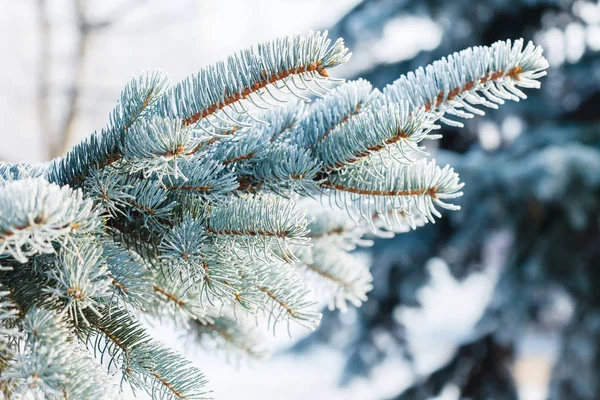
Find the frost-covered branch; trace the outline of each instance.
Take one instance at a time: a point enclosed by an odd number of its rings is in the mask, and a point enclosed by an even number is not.
[[[350,59],[341,39],[333,42],[323,32],[268,41],[206,68],[173,87],[162,72],[150,72],[132,80],[123,91],[106,127],[46,166],[0,163],[0,341],[0,367],[3,390],[24,393],[32,390],[50,397],[102,398],[106,375],[99,364],[122,375],[122,381],[162,399],[200,399],[208,397],[204,376],[195,366],[151,338],[137,318],[141,315],[182,326],[208,347],[225,349],[257,359],[265,350],[254,334],[248,335],[243,321],[252,320],[273,329],[282,324],[315,329],[321,320],[320,303],[343,310],[363,304],[373,285],[367,259],[354,249],[372,244],[368,234],[389,237],[443,217],[440,211],[460,208],[451,202],[462,194],[463,185],[451,166],[438,167],[421,142],[438,138],[436,120],[448,123],[445,114],[463,116],[479,113],[475,107],[523,97],[519,88],[536,87],[546,65],[537,47],[508,42],[467,50],[401,79],[381,92],[362,79],[328,89],[332,69]],[[303,102],[311,94],[321,97],[308,106]],[[13,345],[21,338],[26,342],[20,349]],[[84,343],[97,360],[84,351]]]

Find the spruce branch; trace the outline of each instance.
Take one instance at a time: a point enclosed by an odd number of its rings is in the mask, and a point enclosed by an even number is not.
[[[240,168],[241,173],[248,177],[254,190],[259,187],[288,198],[296,194],[306,195],[314,192],[317,186],[317,175],[321,167],[320,163],[312,157],[308,151],[298,146],[286,143],[282,143],[267,150],[259,157],[255,157],[254,161]]]
[[[367,263],[360,258],[345,251],[341,248],[336,249],[331,247],[331,244],[322,242],[313,246],[307,251],[299,253],[300,262],[297,266],[309,275],[309,285],[317,292],[321,294],[323,299],[327,300],[329,309],[332,310],[337,308],[343,312],[347,311],[347,302],[357,307],[367,300],[367,294],[372,288],[372,277]]]
[[[21,262],[26,262],[29,256],[40,253],[51,253],[55,251],[53,245],[73,235],[90,233],[98,229],[102,223],[98,211],[91,200],[84,199],[82,191],[74,191],[68,187],[61,187],[55,184],[51,184],[40,178],[33,179],[29,178],[8,183],[0,189],[0,254],[7,254]]]
[[[221,141],[208,156],[218,161],[223,165],[232,168],[245,164],[260,154],[264,153],[268,147],[269,143],[269,136],[264,134],[264,130],[260,129],[253,129],[241,134],[239,134],[234,138]]]
[[[288,332],[291,338],[291,333],[289,330],[290,322],[293,321],[309,329],[314,330],[320,322],[322,315],[316,309],[316,302],[312,300],[309,294],[309,290],[301,283],[302,279],[293,269],[283,265],[279,265],[274,268],[265,267],[258,271],[257,278],[256,287],[263,295],[264,301],[261,309],[268,317],[268,323],[272,328],[274,333],[278,324],[287,322]]]
[[[371,217],[371,227],[378,236],[383,237],[392,237],[397,233],[404,233],[418,228],[423,226],[429,221],[426,215],[421,212],[414,201],[408,205],[408,210],[390,207],[386,212],[375,212]]]
[[[96,314],[101,315],[100,311],[104,306],[103,301],[111,296],[110,288],[111,282],[108,276],[108,270],[102,256],[102,248],[91,241],[82,240],[62,248],[55,267],[48,271],[50,286],[45,291],[51,294],[51,296],[62,300],[63,308],[63,313],[67,313],[77,326],[80,318],[83,323],[88,323],[84,312],[87,308]]]
[[[45,171],[45,167],[41,165],[33,165],[25,163],[16,163],[0,162],[0,186],[3,186],[9,182],[29,178],[37,178],[42,177]]]
[[[165,180],[170,181],[171,177],[175,179],[180,178],[187,179],[178,166],[178,162],[188,159],[194,155],[203,140],[195,136],[191,128],[182,126],[181,120],[153,117],[133,125],[126,136],[123,148],[123,159],[131,173],[141,172],[145,179],[155,174],[158,180]]]
[[[192,321],[197,321],[204,324],[211,323],[213,319],[211,314],[201,298],[202,292],[195,290],[189,290],[189,283],[185,280],[171,277],[165,274],[155,274],[153,287],[154,295],[152,301],[148,303],[148,307],[147,311],[161,320],[172,321],[188,330]]]
[[[82,340],[111,371],[118,367],[125,381],[158,399],[206,399],[205,379],[198,369],[151,338],[136,318],[140,315],[178,323],[212,346],[258,358],[263,353],[256,339],[246,333],[245,318],[253,318],[274,330],[278,324],[299,324],[313,330],[320,322],[319,300],[325,299],[333,309],[362,304],[373,284],[366,260],[352,250],[372,244],[367,235],[392,236],[440,218],[440,209],[458,210],[452,200],[462,195],[459,177],[450,166],[441,168],[427,159],[422,140],[439,138],[436,122],[454,123],[446,115],[469,117],[482,112],[476,107],[500,105],[504,100],[524,98],[521,88],[537,87],[547,65],[538,47],[508,42],[466,50],[402,78],[381,92],[362,79],[341,85],[330,91],[323,84],[331,81],[328,71],[350,58],[341,40],[332,43],[323,32],[265,42],[209,67],[171,88],[165,75],[154,71],[133,80],[126,87],[105,128],[46,166],[0,163],[0,262],[0,282],[9,290],[0,292],[0,367],[9,371],[1,388],[24,393],[31,389],[50,397],[101,398],[87,385],[105,379],[77,344]],[[309,106],[303,102],[308,92],[322,97]],[[92,374],[90,382],[79,383],[81,375]],[[17,349],[11,345],[22,338],[25,345]]]
[[[308,227],[309,232],[307,235],[313,245],[334,246],[346,251],[352,251],[358,247],[368,247],[372,245],[373,241],[364,237],[368,232],[368,228],[361,224],[357,224],[342,210],[331,208],[314,199],[303,199],[300,205],[307,210],[307,219],[310,221]]]
[[[252,262],[252,259],[245,259],[236,249],[236,240],[226,236],[214,236],[205,229],[205,222],[187,214],[179,225],[174,226],[164,238],[159,247],[161,265],[158,279],[168,286],[174,285],[175,291],[182,294],[181,298],[191,296],[189,302],[206,307],[213,307],[226,305],[234,303],[239,305],[245,310],[251,312],[256,309],[256,294],[250,292],[252,271],[241,264]]]
[[[225,237],[217,237],[206,249],[204,266],[204,274],[199,284],[199,291],[202,295],[201,301],[213,307],[227,305],[234,305],[249,313],[255,314],[260,303],[259,296],[254,286],[256,273],[253,269],[256,265],[255,259],[259,259],[257,251],[255,257],[251,257],[238,248],[238,243],[235,238]]]
[[[47,286],[47,282],[46,267],[52,266],[55,261],[55,255],[36,255],[33,261],[24,265],[17,261],[10,263],[11,265],[2,268],[1,278],[3,286],[7,291],[11,302],[16,306],[19,311],[19,320],[16,322],[20,323],[27,310],[32,307],[41,307],[46,305],[49,297],[48,293],[43,291]]]
[[[129,205],[125,211],[126,215],[129,220],[134,220],[141,218],[144,227],[149,228],[155,226],[159,226],[164,223],[171,224],[171,213],[176,206],[176,202],[169,200],[169,193],[160,182],[153,180],[143,180],[135,178],[131,178],[126,181],[127,194],[132,198],[124,201]]]
[[[297,245],[307,244],[306,233],[307,222],[302,211],[298,209],[293,201],[289,201],[273,196],[262,196],[247,195],[224,202],[211,210],[206,225],[207,232],[217,235],[225,235],[234,237],[250,246],[258,240],[266,245],[275,244],[282,250],[284,259],[294,260],[294,256],[288,251],[288,245],[292,244]]]
[[[9,381],[14,385],[13,396],[55,399],[71,398],[92,399],[116,399],[121,398],[118,389],[107,375],[85,349],[78,344],[70,329],[68,322],[56,312],[41,308],[31,308],[23,320],[23,329],[26,337],[25,352],[16,357],[0,380]]]
[[[174,195],[174,199],[181,199],[181,196],[186,196],[194,198],[198,198],[208,201],[217,201],[223,198],[238,188],[239,184],[236,174],[227,167],[226,163],[222,163],[209,158],[204,158],[199,160],[195,159],[184,160],[178,163],[178,168],[182,175],[178,178],[172,178],[162,182],[166,189]]]
[[[10,291],[4,286],[0,284],[0,374],[6,370],[10,362],[15,358],[18,353],[18,341],[23,337],[17,325],[20,311],[15,303],[10,299]],[[6,388],[10,386],[5,384],[0,384],[0,388]]]
[[[288,103],[281,107],[270,110],[261,114],[261,118],[266,120],[269,124],[259,124],[249,128],[240,129],[235,136],[228,135],[224,137],[220,136],[209,140],[218,139],[222,140],[205,156],[218,160],[228,167],[233,168],[239,166],[243,167],[255,159],[265,158],[267,150],[277,148],[282,142],[287,135],[294,131],[304,113],[306,108],[303,102],[292,99]]]
[[[130,306],[143,311],[150,300],[153,283],[152,274],[145,260],[138,254],[126,248],[120,243],[107,239],[100,242],[102,247],[102,258],[106,263],[108,271],[107,275],[111,284],[112,292],[110,299],[108,302],[109,308],[115,306],[125,307]]]
[[[327,70],[346,62],[350,56],[341,39],[332,44],[326,32],[310,32],[307,37],[293,36],[259,44],[256,48],[250,48],[229,57],[227,61],[218,63],[200,70],[198,74],[179,83],[158,105],[160,116],[181,118],[185,125],[196,125],[207,132],[227,130],[233,125],[241,125],[237,115],[247,115],[249,107],[270,108],[271,101],[278,103],[282,101],[273,93],[282,91],[302,97],[299,92],[304,91],[317,92],[311,86],[320,87],[318,80],[325,80],[329,77]]]
[[[386,172],[387,167],[381,168],[377,175],[381,178],[375,178],[371,181],[365,181],[363,168],[350,169],[344,174],[331,175],[328,181],[322,184],[325,195],[330,196],[331,200],[337,204],[346,207],[351,215],[357,214],[372,225],[373,214],[387,214],[389,209],[398,209],[407,214],[410,213],[411,204],[415,205],[414,210],[427,218],[430,222],[434,222],[434,215],[440,219],[441,215],[435,206],[451,210],[459,210],[459,206],[444,202],[444,200],[460,197],[463,184],[459,182],[458,175],[448,166],[441,168],[435,165],[434,161],[427,163],[422,159],[414,164],[409,165],[393,164],[389,167],[389,173]]]
[[[163,238],[159,248],[162,260],[169,265],[170,274],[175,274],[185,281],[195,281],[202,278],[205,273],[204,262],[205,264],[206,248],[209,240],[202,220],[187,216],[181,223],[171,229],[167,235]]]
[[[434,126],[429,123],[426,114],[418,111],[411,114],[408,103],[398,103],[383,107],[377,111],[360,114],[344,124],[334,128],[317,149],[318,158],[322,161],[326,172],[334,171],[356,163],[381,151],[395,149],[391,156],[401,161],[408,163],[412,162],[416,154],[427,155],[417,144],[425,139],[439,139],[440,135],[430,133]]]
[[[135,388],[143,389],[156,399],[207,399],[208,394],[204,388],[206,382],[202,373],[181,356],[164,348],[161,344],[152,340],[134,317],[122,310],[114,310],[110,315],[99,319],[91,320],[91,327],[88,332],[86,342],[102,360],[106,357],[110,369],[112,365],[119,366],[123,373],[123,378]]]
[[[90,171],[90,175],[84,181],[83,189],[89,197],[93,199],[101,208],[104,214],[117,219],[119,215],[126,216],[125,210],[131,203],[135,201],[135,197],[127,192],[132,189],[132,185],[126,184],[127,178],[108,169],[102,170],[94,170]]]
[[[205,348],[217,350],[229,358],[244,357],[248,357],[252,359],[264,359],[268,354],[261,343],[262,339],[252,331],[251,327],[244,324],[237,320],[226,316],[215,317],[212,322],[205,324],[199,322],[195,322],[191,324],[192,329],[193,339],[198,339]]]
[[[550,65],[542,55],[542,49],[529,41],[525,47],[523,39],[518,39],[514,43],[509,40],[496,42],[489,47],[481,46],[473,47],[451,55],[428,66],[402,76],[382,91],[387,102],[395,102],[408,101],[413,110],[424,108],[432,117],[452,126],[463,127],[462,123],[445,116],[449,113],[452,117],[469,118],[485,113],[478,108],[482,106],[496,108],[507,100],[518,101],[527,97],[519,88],[540,88],[538,79],[546,75],[545,69]]]
[[[291,135],[294,135],[297,128],[301,123],[304,118],[306,113],[309,108],[306,102],[292,97],[287,103],[280,107],[271,109],[264,113],[261,119],[268,120],[268,125],[261,124],[255,127],[263,132],[262,136],[266,138],[271,142],[283,140]]]
[[[290,132],[290,136],[298,136],[293,139],[299,142],[302,147],[313,150],[338,126],[343,124],[354,116],[368,109],[372,106],[381,93],[377,90],[373,90],[372,86],[368,81],[361,79],[354,81],[350,81],[335,88],[324,96],[316,101],[310,108],[306,116],[295,131]]]

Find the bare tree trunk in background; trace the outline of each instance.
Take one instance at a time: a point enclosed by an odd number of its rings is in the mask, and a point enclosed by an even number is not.
[[[136,8],[143,0],[132,0],[121,3],[108,17],[100,21],[89,21],[86,12],[87,0],[73,0],[77,29],[75,51],[73,57],[73,81],[68,91],[68,96],[65,114],[59,128],[53,136],[49,119],[48,90],[49,85],[47,67],[50,60],[49,39],[49,24],[46,11],[44,6],[45,0],[38,0],[40,11],[40,22],[42,37],[42,52],[40,56],[38,102],[38,107],[43,136],[49,138],[45,140],[48,150],[49,159],[60,156],[70,149],[75,143],[75,126],[80,110],[80,100],[84,89],[85,67],[86,60],[89,50],[91,35],[111,26]]]
[[[73,60],[73,65],[74,77],[72,85],[69,89],[68,98],[65,116],[59,130],[58,140],[52,148],[51,153],[51,158],[57,157],[68,151],[73,144],[75,133],[74,129],[76,120],[79,113],[79,102],[84,86],[85,60],[88,52],[89,37],[91,33],[91,27],[88,23],[85,13],[85,0],[74,0],[74,5],[77,25],[76,48]]]
[[[58,129],[53,129],[50,114],[50,79],[51,51],[51,31],[46,0],[38,0],[37,4],[39,31],[40,49],[37,72],[37,91],[36,95],[37,109],[42,145],[46,152],[45,158],[50,159],[60,156],[71,147],[74,135],[74,128],[79,109],[79,101],[83,86],[85,60],[88,50],[88,43],[90,28],[85,16],[85,0],[74,0],[74,5],[77,28],[75,52],[73,56],[73,65],[74,77],[72,85],[68,90],[68,97],[65,115]]]
[[[49,68],[51,60],[50,53],[50,27],[46,5],[46,0],[37,0],[37,6],[40,46],[37,73],[37,79],[36,98],[39,127],[41,134],[42,148],[46,150],[45,158],[52,158],[54,143],[54,134],[50,118],[49,101]]]

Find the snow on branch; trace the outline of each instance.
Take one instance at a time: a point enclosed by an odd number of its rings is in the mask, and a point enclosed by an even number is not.
[[[54,245],[72,235],[90,233],[100,227],[102,223],[98,211],[91,200],[85,198],[80,190],[74,191],[68,187],[61,187],[39,178],[34,179],[28,178],[9,183],[0,189],[0,255],[8,254],[20,262],[26,262],[29,256],[40,253],[55,253]]]
[[[72,334],[67,320],[53,311],[40,308],[31,308],[25,316],[23,323],[23,330],[25,334],[25,348],[29,353],[19,355],[3,374],[2,380],[8,380],[13,386],[12,394],[26,398],[58,398],[103,399],[107,400],[121,398],[118,388],[87,351],[78,344]]]
[[[509,40],[496,42],[490,47],[478,46],[455,53],[428,66],[402,76],[383,90],[383,94],[388,102],[408,101],[413,110],[423,108],[437,119],[449,125],[462,127],[462,123],[446,117],[446,113],[454,117],[467,118],[485,114],[478,106],[496,108],[507,100],[518,101],[527,97],[520,88],[540,88],[538,79],[546,75],[545,69],[550,65],[542,55],[542,48],[529,42],[525,46],[522,38],[513,43]]]
[[[379,95],[379,91],[373,91],[372,85],[367,81],[363,79],[348,82],[335,88],[322,98],[317,100],[310,108],[306,116],[302,121],[297,130],[289,133],[298,137],[294,138],[303,148],[313,149],[332,132],[335,127],[347,121],[352,117],[368,109]]]
[[[328,70],[345,62],[351,57],[340,38],[333,45],[325,32],[310,32],[307,37],[293,36],[262,43],[255,48],[249,48],[229,57],[226,62],[220,62],[202,69],[196,75],[181,82],[159,103],[160,115],[181,118],[185,125],[193,125],[201,121],[205,121],[202,127],[207,130],[227,130],[230,125],[244,125],[237,117],[248,113],[248,107],[269,108],[274,103],[283,102],[274,94],[283,91],[303,98],[300,92],[307,91],[318,93],[314,90],[323,86],[318,82],[329,79]]]
[[[408,103],[391,104],[375,111],[359,115],[342,125],[337,126],[325,139],[317,149],[318,158],[323,162],[325,172],[338,170],[384,150],[388,150],[393,147],[397,150],[399,157],[407,162],[412,162],[415,153],[427,155],[417,144],[425,139],[436,139],[442,137],[430,133],[434,126],[429,123],[425,113],[419,112],[413,113],[409,111]]]
[[[341,39],[332,42],[324,31],[283,38],[241,51],[172,87],[164,74],[153,71],[131,81],[123,91],[106,127],[46,166],[0,163],[0,368],[8,370],[0,382],[7,390],[73,398],[103,398],[96,388],[105,388],[104,374],[95,363],[107,364],[110,373],[119,368],[124,381],[161,399],[206,399],[205,376],[189,362],[152,339],[137,319],[137,315],[172,321],[216,346],[257,358],[263,351],[240,323],[249,317],[270,327],[294,323],[314,330],[320,323],[319,300],[343,311],[364,302],[373,284],[367,259],[354,249],[372,244],[373,234],[388,237],[416,228],[441,217],[441,210],[459,210],[453,200],[462,195],[460,177],[450,166],[440,167],[428,159],[422,141],[439,138],[437,121],[458,125],[448,117],[471,117],[481,113],[480,106],[495,107],[507,100],[526,98],[521,89],[537,88],[547,64],[538,47],[520,40],[464,50],[400,78],[381,92],[361,78],[328,90],[329,70],[347,61],[350,56]],[[96,355],[96,361],[81,349],[82,342]],[[310,94],[322,97],[306,106]],[[12,345],[22,339],[23,347]]]
[[[422,160],[410,165],[393,164],[389,169],[389,173],[383,170],[378,171],[380,178],[375,178],[371,181],[365,181],[364,176],[365,172],[363,168],[350,169],[344,174],[331,175],[328,180],[321,185],[324,189],[324,195],[330,196],[330,200],[342,208],[347,208],[350,214],[358,214],[367,221],[372,221],[374,214],[385,214],[391,209],[398,209],[409,214],[412,204],[415,211],[424,216],[430,221],[434,222],[433,216],[442,217],[436,207],[452,210],[457,210],[461,207],[443,201],[462,196],[460,190],[463,186],[454,170],[448,166],[441,168],[436,165],[434,161],[428,162]]]
[[[305,213],[297,208],[294,202],[271,196],[258,196],[248,195],[229,200],[211,210],[206,225],[206,230],[212,234],[236,237],[250,246],[254,238],[259,238],[264,243],[274,243],[281,249],[285,257],[290,257],[293,261],[294,257],[289,251],[288,244],[303,245],[308,244]]]

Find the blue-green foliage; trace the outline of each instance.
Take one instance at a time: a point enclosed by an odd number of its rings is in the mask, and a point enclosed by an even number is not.
[[[71,326],[63,316],[53,311],[39,308],[31,307],[22,321],[22,328],[25,339],[25,351],[14,358],[9,368],[1,378],[4,384],[11,385],[11,397],[30,396],[37,398],[61,398],[67,393],[75,398],[120,398],[119,391],[115,384],[91,355],[72,335]],[[26,380],[21,379],[25,376],[30,378]]]
[[[600,343],[598,283],[600,193],[598,189],[600,76],[599,49],[584,35],[572,35],[573,30],[592,33],[598,24],[590,17],[598,12],[597,1],[506,0],[474,2],[466,0],[398,1],[361,0],[331,30],[342,37],[368,65],[355,75],[362,75],[388,95],[416,77],[423,78],[432,68],[406,75],[390,88],[386,86],[400,75],[430,63],[459,49],[520,36],[550,45],[566,44],[564,48],[554,46],[547,78],[543,79],[541,90],[527,91],[528,101],[506,105],[482,118],[462,119],[448,113],[444,116],[465,125],[462,130],[441,122],[443,138],[429,147],[438,163],[450,163],[465,184],[465,196],[458,200],[462,212],[448,214],[442,221],[388,241],[376,241],[371,252],[375,281],[367,303],[350,319],[336,312],[325,314],[318,332],[303,344],[323,339],[342,350],[346,358],[342,381],[367,376],[372,368],[385,369],[390,358],[418,364],[425,352],[421,336],[418,349],[413,348],[411,319],[397,318],[406,306],[415,312],[431,278],[427,266],[446,264],[458,283],[474,274],[499,272],[499,281],[483,316],[446,363],[412,381],[414,386],[392,398],[418,400],[442,397],[449,387],[458,398],[486,398],[514,400],[518,397],[513,365],[531,346],[530,333],[558,339],[560,349],[554,358],[547,395],[548,399],[596,399],[600,397]],[[415,19],[437,26],[429,33],[436,43],[405,60],[373,57],[374,42],[384,39],[405,21],[410,25]],[[438,97],[417,86],[417,92],[403,90],[398,98],[423,104]],[[421,43],[419,32],[409,40],[413,46]],[[461,110],[476,115],[486,107],[474,104],[478,110]],[[553,353],[552,346],[543,346],[543,352]],[[427,304],[426,314],[439,303]],[[460,81],[462,75],[447,78]]]
[[[251,317],[275,330],[279,324],[297,323],[314,330],[321,318],[317,300],[327,300],[330,306],[345,309],[347,302],[359,307],[373,284],[366,260],[350,253],[357,245],[368,245],[365,234],[393,235],[441,217],[438,208],[459,209],[447,201],[462,195],[458,175],[448,166],[439,168],[418,145],[422,140],[440,137],[431,133],[442,113],[467,106],[446,95],[433,110],[403,98],[396,102],[360,79],[329,90],[329,69],[347,61],[350,55],[340,39],[332,44],[325,33],[311,33],[305,38],[295,36],[259,45],[205,69],[171,88],[162,73],[149,73],[127,85],[107,127],[43,169],[21,165],[0,165],[0,259],[8,268],[0,274],[0,281],[12,290],[22,318],[36,320],[43,313],[71,336],[53,350],[60,360],[80,351],[81,341],[112,370],[121,370],[123,381],[147,391],[155,398],[205,399],[204,378],[188,361],[151,339],[135,317],[141,313],[192,328],[215,343],[257,356],[256,340],[243,338],[244,329],[234,329],[233,322]],[[477,93],[512,100],[514,85],[542,76],[546,64],[538,48],[518,41],[455,56],[445,69],[437,67],[413,85],[424,85],[431,91],[465,69],[493,83],[458,90],[468,104]],[[36,332],[24,330],[30,343],[23,352],[6,360],[6,391],[26,391],[36,372],[27,365],[38,365],[46,373],[62,366],[38,349]],[[65,380],[36,385],[34,389],[53,399],[61,392],[80,398],[100,398],[96,389],[105,383],[94,375],[84,388],[72,388],[89,369],[76,363],[62,373]],[[299,101],[312,94],[322,97],[309,108]],[[321,198],[323,204],[300,197]],[[53,335],[48,343],[60,343]],[[485,65],[483,71],[470,64]]]

